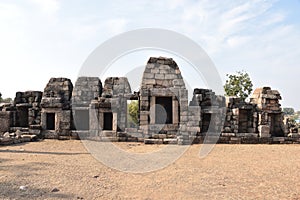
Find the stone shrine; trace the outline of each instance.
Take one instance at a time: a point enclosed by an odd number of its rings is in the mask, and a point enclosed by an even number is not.
[[[268,87],[257,88],[248,103],[236,97],[226,97],[215,94],[211,89],[194,88],[192,101],[188,102],[188,91],[178,65],[172,58],[156,57],[150,57],[145,67],[139,91],[132,93],[130,85],[126,77],[108,77],[104,82],[104,86],[98,77],[79,77],[75,83],[74,88],[70,79],[64,78],[51,78],[45,88],[44,92],[36,91],[17,92],[13,104],[4,104],[0,106],[0,144],[9,144],[34,140],[38,138],[65,139],[92,139],[102,141],[137,141],[149,144],[181,144],[202,143],[206,135],[219,136],[218,142],[234,144],[241,143],[300,143],[299,134],[289,134],[289,130],[283,123],[283,114],[280,103],[281,97],[279,92]],[[133,100],[138,101],[138,123],[136,127],[129,126],[127,122],[128,114],[127,103]]]

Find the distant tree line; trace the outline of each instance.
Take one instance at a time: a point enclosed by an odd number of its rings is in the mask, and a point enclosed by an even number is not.
[[[11,103],[12,102],[12,98],[4,98],[3,100],[2,95],[2,93],[0,93],[0,103]]]

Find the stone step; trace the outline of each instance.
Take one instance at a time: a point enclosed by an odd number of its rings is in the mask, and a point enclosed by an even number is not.
[[[129,134],[133,133],[138,132],[138,129],[136,128],[125,128],[125,132],[129,133]]]
[[[177,138],[175,139],[170,138],[167,138],[163,139],[163,144],[178,144],[178,139]]]
[[[40,135],[41,134],[41,130],[37,129],[29,129],[29,130],[28,134],[33,135]],[[23,133],[25,134],[24,131]]]
[[[163,144],[163,139],[144,139],[144,143],[147,144]]]
[[[119,142],[118,137],[109,137],[101,136],[101,139],[100,140],[104,142],[118,142],[118,140]]]
[[[21,139],[23,142],[27,142],[36,141],[38,139],[36,135],[27,135],[23,134],[25,135],[21,135]]]
[[[24,132],[28,132],[29,130],[29,128],[27,127],[11,127],[10,130],[12,132],[16,132],[18,130]]]
[[[133,132],[135,133],[128,133],[129,137],[142,138],[145,136],[143,134],[138,132]]]

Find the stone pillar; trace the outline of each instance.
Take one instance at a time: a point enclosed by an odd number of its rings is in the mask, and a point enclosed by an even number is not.
[[[155,107],[156,109],[155,103],[156,105],[156,98],[155,96],[151,96],[150,99],[150,114],[149,112],[150,116],[150,124],[155,124],[155,115],[156,111]]]
[[[118,113],[113,113],[113,128],[112,126],[113,131],[117,131],[118,127]]]
[[[179,122],[178,107],[178,101],[177,99],[173,97],[172,106],[172,110],[173,108],[172,112],[173,116],[172,115],[173,120],[173,124],[178,124]]]

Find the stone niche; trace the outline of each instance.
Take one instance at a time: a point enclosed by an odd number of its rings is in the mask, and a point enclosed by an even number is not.
[[[223,96],[217,95],[211,90],[209,89],[203,89],[195,88],[193,94],[193,98],[191,102],[190,101],[190,106],[200,106],[201,110],[200,114],[200,118],[198,126],[200,127],[200,134],[204,136],[207,132],[214,133],[218,134],[221,130],[223,126],[223,121],[225,110],[224,112],[225,106],[225,99]]]
[[[226,117],[223,130],[222,132],[225,133],[233,133],[237,136],[241,134],[248,133],[257,133],[258,129],[257,125],[258,121],[258,116],[256,104],[248,103],[244,101],[237,97],[226,97],[226,106],[227,108],[226,113]]]
[[[45,138],[61,138],[65,136],[70,136],[71,132],[72,119],[71,106],[71,99],[73,87],[71,80],[66,78],[51,78],[45,88],[41,102],[41,124],[43,131],[44,129],[44,134]]]
[[[105,81],[101,96],[96,100],[92,101],[90,107],[90,117],[91,115],[90,124],[90,134],[98,135],[98,134],[102,137],[116,137],[118,132],[124,132],[126,127],[127,121],[127,99],[131,97],[131,89],[128,81],[126,77],[108,77]]]
[[[17,92],[14,101],[14,107],[16,107],[16,117],[15,126],[18,127],[28,127],[32,125],[36,125],[37,126],[40,124],[41,120],[41,112],[40,105],[43,93],[39,91],[28,91],[24,92]]]
[[[171,58],[157,57],[159,58],[150,57],[145,68],[139,93],[139,121],[140,125],[139,127],[144,133],[146,139],[157,133],[177,136],[178,132],[185,131],[186,133],[186,125],[188,121],[188,93],[179,68],[175,61]]]
[[[256,104],[257,104],[258,112],[258,128],[260,136],[261,137],[282,137],[285,135],[284,132],[284,125],[283,120],[284,116],[282,110],[281,105],[278,100],[281,100],[281,96],[279,92],[277,90],[273,90],[272,91],[270,87],[264,87],[262,88],[257,88],[254,92],[251,98],[251,103]]]
[[[90,105],[92,100],[96,100],[101,96],[102,92],[102,85],[101,80],[97,77],[79,77],[77,80],[73,89],[72,96],[72,111],[74,123],[74,128],[78,131],[88,131],[90,128],[90,122],[92,122],[93,121],[89,119],[93,116],[89,117],[94,113],[90,113]]]

